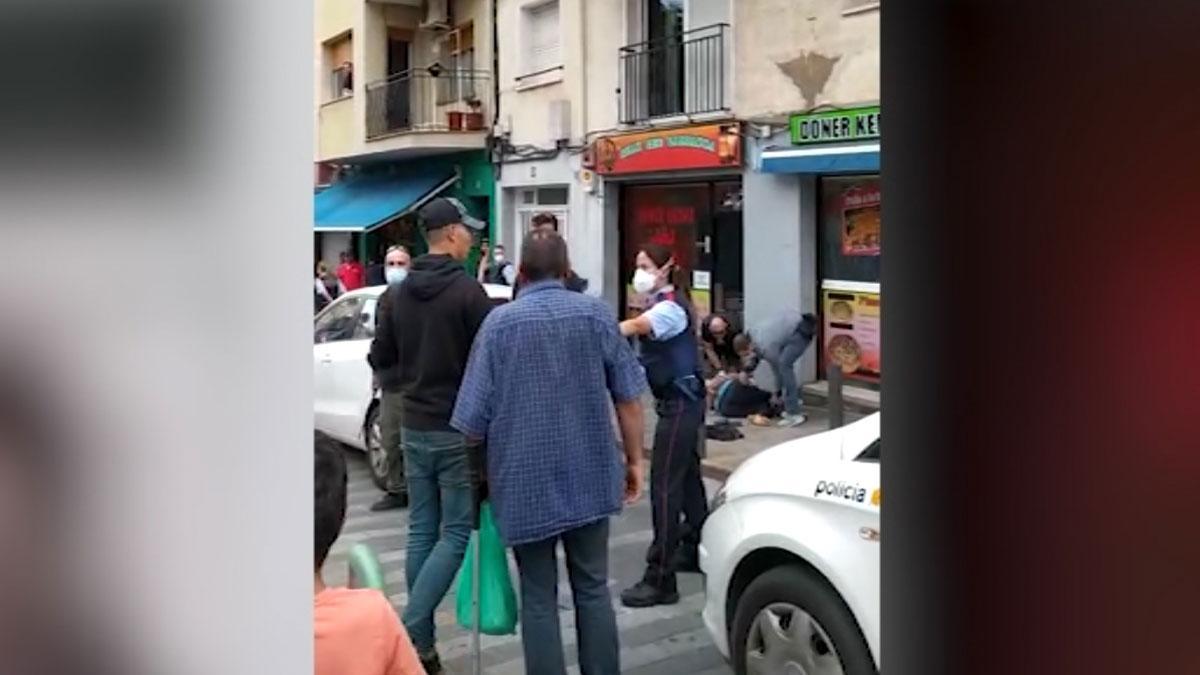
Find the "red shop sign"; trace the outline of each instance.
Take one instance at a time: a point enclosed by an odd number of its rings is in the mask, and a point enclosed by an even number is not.
[[[650,131],[603,138],[596,141],[593,150],[596,172],[602,175],[627,174],[670,170],[723,168],[740,166],[742,161],[741,137],[738,124],[717,124]]]

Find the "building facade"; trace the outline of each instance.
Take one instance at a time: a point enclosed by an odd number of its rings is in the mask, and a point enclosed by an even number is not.
[[[782,304],[813,312],[821,319],[820,349],[811,349],[799,367],[802,381],[822,380],[830,367],[838,367],[858,385],[876,389],[881,376],[880,289],[881,247],[879,24],[879,2],[856,0],[757,0],[734,3],[735,62],[735,114],[745,122],[747,166],[744,176],[745,256],[756,264],[746,266],[746,316],[751,325],[770,316]]]
[[[418,252],[425,248],[412,216],[424,202],[440,193],[460,198],[477,216],[495,222],[494,177],[487,149],[495,98],[491,74],[493,25],[492,4],[487,0],[387,0],[316,0],[314,81],[316,193],[314,198],[315,228],[314,258],[332,263],[342,250],[353,250],[364,260],[379,259],[390,244],[404,244]]]

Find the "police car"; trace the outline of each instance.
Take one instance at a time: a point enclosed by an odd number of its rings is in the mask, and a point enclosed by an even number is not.
[[[730,660],[739,675],[785,673],[875,675],[880,665],[880,412],[841,428],[787,442],[759,453],[736,470],[714,497],[712,511],[703,530],[699,561],[706,578],[705,624],[719,650]]]

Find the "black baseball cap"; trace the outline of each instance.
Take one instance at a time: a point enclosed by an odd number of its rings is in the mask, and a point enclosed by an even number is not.
[[[418,214],[421,225],[426,231],[438,229],[454,224],[460,223],[473,230],[481,231],[485,229],[485,223],[473,217],[458,199],[452,198],[439,197],[430,201],[419,210]]]

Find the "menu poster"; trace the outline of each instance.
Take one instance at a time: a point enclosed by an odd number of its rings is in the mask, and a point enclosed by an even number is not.
[[[824,311],[823,358],[825,369],[840,367],[847,378],[878,382],[880,378],[880,295],[873,293],[837,291],[824,291],[823,304]]]
[[[877,256],[881,254],[881,197],[878,185],[856,186],[844,192],[842,199],[843,222],[842,229],[842,254],[848,256]]]

